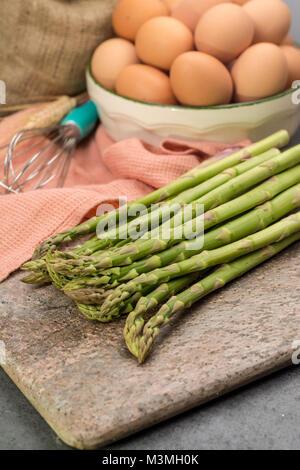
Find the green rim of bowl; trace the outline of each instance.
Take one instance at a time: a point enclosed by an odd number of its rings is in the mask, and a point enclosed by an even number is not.
[[[145,102],[122,96],[104,87],[96,80],[92,74],[91,67],[91,60],[89,61],[88,71],[89,75],[95,84],[108,93],[121,99],[131,102],[135,103],[149,106],[153,107],[162,108],[184,110],[208,110],[229,109],[238,108],[257,105],[263,103],[276,100],[293,93],[297,90],[300,89],[300,85],[294,88],[291,88],[279,94],[274,95],[263,99],[247,102],[239,103],[233,103],[225,105],[207,106],[194,106],[172,105],[168,105],[160,104]]]

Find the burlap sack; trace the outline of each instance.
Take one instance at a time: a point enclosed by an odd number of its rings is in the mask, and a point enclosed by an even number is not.
[[[71,95],[79,93],[85,88],[85,70],[92,52],[99,43],[112,35],[111,24],[111,14],[118,0],[0,0],[0,79],[6,83],[6,101],[9,105],[25,103],[34,97],[39,96],[67,94]]]

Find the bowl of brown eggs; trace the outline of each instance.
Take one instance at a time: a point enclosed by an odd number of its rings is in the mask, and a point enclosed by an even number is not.
[[[101,120],[110,136],[117,141],[132,137],[138,137],[152,144],[158,144],[163,138],[174,138],[192,140],[211,140],[232,143],[247,138],[257,140],[281,128],[286,128],[293,136],[300,123],[300,49],[293,41],[289,33],[291,25],[291,14],[287,5],[281,0],[120,0],[115,8],[112,19],[113,28],[116,36],[100,44],[93,54],[87,73],[87,87],[90,96],[97,106]]]

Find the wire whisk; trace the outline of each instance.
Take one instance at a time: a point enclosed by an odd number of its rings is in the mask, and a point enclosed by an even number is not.
[[[2,181],[0,181],[0,188],[3,194],[13,193],[16,194],[23,192],[24,188],[34,190],[43,188],[54,181],[56,187],[62,187],[65,182],[75,148],[80,141],[92,132],[98,119],[98,115],[97,110],[93,102],[89,102],[75,109],[64,118],[60,125],[30,129],[25,129],[17,133],[13,138],[7,148],[4,160],[0,167],[3,177]],[[4,149],[0,147],[0,151]]]

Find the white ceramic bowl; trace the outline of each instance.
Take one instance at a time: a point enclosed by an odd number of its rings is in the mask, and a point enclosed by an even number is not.
[[[149,104],[122,97],[104,88],[93,78],[89,69],[87,73],[87,87],[90,97],[97,106],[100,118],[110,136],[117,141],[132,137],[138,137],[151,144],[158,145],[164,138],[173,138],[189,140],[207,140],[227,143],[231,144],[247,138],[256,141],[280,129],[285,129],[293,136],[300,124],[300,94],[299,89],[291,89],[275,96],[258,101],[246,103],[209,107],[191,107],[164,105]]]

